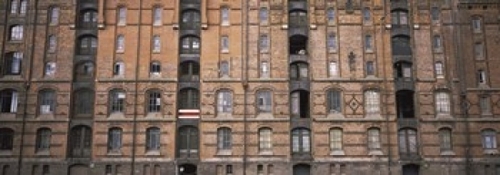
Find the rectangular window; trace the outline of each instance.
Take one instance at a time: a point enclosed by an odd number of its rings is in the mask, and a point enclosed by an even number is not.
[[[221,128],[219,129],[218,130],[218,149],[221,150],[226,150],[231,149],[232,146],[231,129],[227,128]]]
[[[221,52],[224,53],[228,53],[229,51],[229,40],[228,36],[222,36],[221,39]]]
[[[259,151],[271,151],[272,147],[272,138],[271,140],[272,134],[272,130],[269,128],[264,128],[259,130]]]
[[[120,53],[123,52],[124,52],[125,46],[125,39],[123,35],[118,35],[116,42],[116,52]]]
[[[50,173],[50,169],[49,165],[44,165],[42,169],[42,175],[49,175]]]
[[[160,112],[161,110],[161,96],[160,92],[150,92],[149,95],[149,102],[148,111],[151,112]]]
[[[373,90],[370,90],[365,92],[365,109],[367,114],[379,114],[380,110],[380,103],[379,94],[378,92]]]
[[[329,64],[329,73],[330,77],[338,77],[338,66],[336,62],[332,61]]]
[[[112,92],[111,103],[111,112],[123,112],[124,110],[125,99],[126,95],[125,92]]]
[[[368,148],[371,150],[379,150],[381,148],[380,141],[380,130],[375,128],[373,128],[368,130]]]
[[[52,91],[44,91],[40,92],[40,114],[52,114],[54,111],[55,106],[56,102],[56,96],[54,92]]]
[[[52,53],[56,51],[57,45],[57,37],[54,35],[50,35],[48,39],[49,40],[48,43],[48,48],[47,48],[49,53]]]
[[[432,7],[431,10],[431,18],[434,22],[435,21],[439,20],[440,12],[438,7]]]
[[[447,128],[443,128],[445,129],[440,129],[439,132],[440,143],[441,151],[451,151],[452,147],[451,138],[451,130]]]
[[[337,43],[335,34],[330,34],[327,39],[327,44],[329,52],[333,52],[337,50]]]
[[[226,175],[232,175],[233,173],[233,169],[232,165],[226,165]]]
[[[229,76],[229,72],[230,68],[229,67],[229,63],[226,61],[222,61],[220,64],[220,77],[227,77]]]
[[[259,44],[261,52],[267,52],[269,48],[269,42],[268,35],[264,34],[262,36],[261,34],[259,41],[260,39]]]
[[[402,68],[403,70],[403,77],[406,78],[410,78],[412,74],[411,72],[411,68],[409,67],[404,67]]]
[[[484,114],[491,114],[491,110],[490,99],[488,97],[484,96],[482,97],[480,97],[480,105],[481,113]]]
[[[17,14],[18,10],[18,0],[11,0],[10,3],[10,10],[11,14]]]
[[[55,74],[56,70],[56,63],[54,62],[48,62],[47,64],[46,62],[45,69],[45,75],[48,76],[53,76]]]
[[[218,95],[218,112],[227,113],[233,112],[232,111],[232,96],[231,92],[227,91],[220,91]]]
[[[108,137],[108,151],[111,152],[119,152],[121,148],[122,144],[122,130],[118,128],[113,128],[109,130]]]
[[[443,77],[443,64],[441,62],[437,62],[436,64],[435,62],[435,69],[436,75],[438,78]]]
[[[265,7],[261,7],[263,8],[260,8],[259,12],[259,16],[260,24],[263,25],[264,25],[268,23],[268,9]]]
[[[223,7],[221,10],[221,25],[226,26],[227,26],[230,24],[229,17],[230,19],[229,8],[227,7]]]
[[[52,8],[51,8],[50,12],[50,16],[49,23],[52,25],[58,24],[59,22],[59,18],[60,14],[59,16],[60,11],[59,7],[54,7]]]
[[[438,92],[436,95],[436,112],[439,114],[449,114],[450,112],[450,106],[449,95],[447,93],[443,92]]]
[[[330,148],[332,151],[335,150],[342,150],[342,130],[337,128],[335,129],[331,129],[330,132]]]
[[[434,49],[440,49],[442,47],[442,43],[441,36],[437,35],[435,37],[434,35],[433,41],[433,45]]]
[[[331,90],[329,91],[328,92],[328,98],[329,112],[332,113],[340,113],[341,111],[341,92],[336,90]]]
[[[373,61],[368,61],[366,62],[366,66],[367,76],[373,75],[371,76],[375,75],[375,66]]]
[[[327,21],[330,25],[331,24],[335,22],[336,15],[335,17],[335,10],[333,8],[329,8],[327,11]]]
[[[365,35],[365,50],[371,51],[373,49],[372,46],[372,36],[370,35]]]
[[[155,7],[153,11],[154,11],[153,14],[154,17],[153,18],[154,22],[153,23],[154,26],[161,26],[162,24],[162,11],[163,11],[162,7]]]
[[[478,33],[480,33],[482,30],[482,23],[481,18],[477,17],[476,16],[473,20],[472,18],[472,24],[473,32]]]
[[[161,49],[161,39],[159,35],[155,35],[154,37],[153,35],[153,52],[155,53],[159,53]]]
[[[263,78],[268,78],[270,77],[270,73],[269,70],[270,72],[269,66],[267,61],[262,61],[261,64],[260,71],[261,69],[260,73],[260,77]]]
[[[486,78],[487,80],[486,73],[484,70],[479,70],[477,74],[478,74],[478,82],[479,84],[483,84],[486,83]]]
[[[363,19],[366,23],[367,22],[371,20],[371,14],[370,9],[366,7],[366,8],[363,9]]]
[[[120,26],[122,26],[126,25],[126,17],[127,9],[124,7],[119,7],[118,10],[118,15],[117,13],[118,18],[118,22],[116,23]]]
[[[484,59],[484,48],[483,43],[475,43],[474,46],[474,55],[476,59]]]
[[[266,113],[271,112],[272,108],[271,92],[269,91],[260,91],[258,94],[257,101],[259,112],[263,112]]]

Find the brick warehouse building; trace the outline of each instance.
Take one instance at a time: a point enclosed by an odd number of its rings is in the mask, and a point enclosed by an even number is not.
[[[500,175],[500,158],[497,141],[500,130],[500,77],[500,15],[500,0],[490,0],[70,0],[2,0],[0,4],[1,23],[0,76],[0,175],[289,175]]]

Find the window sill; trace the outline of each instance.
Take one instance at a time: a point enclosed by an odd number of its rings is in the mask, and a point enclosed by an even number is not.
[[[225,112],[218,112],[217,116],[215,117],[218,118],[232,118],[232,114],[228,112],[227,113]]]
[[[263,119],[270,119],[274,118],[273,114],[270,112],[260,112],[256,117],[256,118]]]
[[[261,151],[260,150],[259,155],[268,156],[274,155],[272,151],[270,150],[264,150],[266,151]]]
[[[383,155],[383,152],[380,150],[370,150],[368,154],[368,155],[372,156],[379,155]]]
[[[451,150],[444,150],[446,151],[442,151],[440,154],[440,155],[445,156],[450,156],[457,155]]]
[[[161,112],[148,112],[146,116],[144,117],[147,118],[161,118],[162,115]]]
[[[54,119],[54,114],[52,113],[48,113],[50,114],[40,114],[38,117],[38,119]]]
[[[150,151],[146,151],[145,155],[150,156],[157,156],[161,155],[159,150],[152,150]]]
[[[161,73],[159,72],[152,72],[154,73],[150,73],[150,77],[153,78],[160,78],[161,77]]]
[[[336,112],[331,112],[327,114],[327,118],[333,118],[342,119],[346,117],[340,112],[338,112],[334,111]]]
[[[49,156],[50,155],[50,151],[48,150],[40,150],[42,151],[37,151],[36,154],[38,156]]]
[[[436,118],[443,118],[448,119],[453,117],[449,114],[438,114],[437,113]]]
[[[0,156],[5,156],[12,155],[13,154],[12,150],[0,150]]]
[[[113,112],[109,115],[108,119],[121,119],[125,118],[125,116],[123,112]]]
[[[494,155],[498,154],[498,150],[495,148],[493,149],[485,149],[483,150],[483,154],[490,155]]]
[[[225,49],[221,50],[221,54],[222,53],[226,54],[229,53],[229,50]]]
[[[335,156],[341,156],[345,155],[345,152],[342,150],[334,150],[330,152],[330,155]]]
[[[379,113],[376,113],[372,114],[367,114],[366,113],[365,118],[370,119],[381,119],[382,117]]]
[[[125,53],[124,52],[124,50],[116,50],[116,53],[121,54]]]
[[[217,155],[232,155],[232,150],[218,150],[216,154]]]
[[[117,151],[114,150],[112,151],[110,151],[106,154],[109,156],[121,156],[122,154],[120,150],[115,150]]]
[[[489,118],[493,117],[493,114],[490,112],[485,113],[487,112],[483,113],[482,112],[481,117],[485,118]]]
[[[331,54],[337,53],[337,49],[329,49],[328,53],[329,52]]]

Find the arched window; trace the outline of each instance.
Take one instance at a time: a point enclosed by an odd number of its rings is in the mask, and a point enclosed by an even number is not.
[[[110,92],[110,102],[109,100],[110,111],[111,113],[118,112],[124,112],[125,108],[125,103],[126,95],[125,91],[119,89],[115,89],[111,91]]]
[[[446,92],[436,92],[435,97],[435,99],[436,111],[438,115],[441,114],[449,114],[450,112],[450,101],[449,94]]]
[[[121,61],[117,61],[114,65],[113,70],[113,75],[116,76],[124,76],[125,70],[125,63]]]
[[[218,96],[217,103],[218,103],[217,107],[217,111],[220,113],[231,113],[232,111],[233,102],[232,101],[232,92],[228,90],[222,90],[218,92]]]
[[[47,128],[41,128],[37,130],[36,145],[36,152],[38,152],[49,151],[51,142],[51,129]]]
[[[452,134],[451,134],[452,132],[450,128],[443,128],[439,129],[439,137],[441,152],[448,151],[452,151],[452,137],[451,139]]]
[[[161,72],[161,66],[160,62],[156,61],[154,61],[150,63],[150,74],[152,74],[159,75]]]
[[[333,128],[329,130],[330,145],[330,149],[331,151],[335,151],[342,150],[343,140],[343,132],[341,128]]]
[[[152,90],[148,92],[148,107],[147,105],[148,112],[161,112],[161,107],[162,101],[161,96],[161,92],[157,90]]]
[[[54,90],[48,89],[46,89],[39,92],[39,110],[40,114],[53,114],[55,110],[56,102],[56,94]]]
[[[146,150],[149,151],[156,151],[160,149],[161,141],[160,143],[160,138],[161,132],[160,134],[160,129],[156,127],[151,127],[146,130]]]
[[[335,90],[337,89],[331,89],[327,91],[327,99],[328,109],[329,113],[341,113],[342,111],[342,100],[341,91]]]
[[[482,131],[481,130],[482,140],[483,149],[488,150],[496,150],[497,148],[496,135],[496,131],[492,129],[486,129]]]
[[[257,92],[257,98],[256,96],[258,111],[261,113],[270,113],[272,110],[272,92],[268,90],[262,90]]]
[[[116,128],[110,128],[108,132],[108,152],[112,152],[119,153],[122,146],[122,129],[120,128],[114,127]]]
[[[273,129],[265,127],[267,128],[260,128],[259,131],[259,151],[261,152],[272,151],[273,144],[272,143],[272,130]]]
[[[310,132],[308,129],[304,128],[297,128],[293,130],[292,131],[292,151],[294,154],[309,153],[311,150],[310,136]]]
[[[230,150],[232,146],[232,133],[231,129],[226,127],[222,127],[217,130],[218,135],[217,133],[218,142],[217,140],[218,146],[217,147],[219,151],[224,150]]]

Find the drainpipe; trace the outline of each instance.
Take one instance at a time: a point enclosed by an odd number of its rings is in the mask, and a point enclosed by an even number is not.
[[[30,44],[31,48],[30,53],[30,63],[29,61],[30,67],[28,75],[27,73],[27,78],[25,84],[24,102],[23,107],[22,126],[21,131],[20,146],[18,162],[18,166],[17,175],[21,175],[21,170],[23,169],[22,164],[23,166],[23,161],[24,141],[24,137],[26,132],[25,130],[26,126],[27,110],[28,104],[27,106],[28,92],[30,88],[30,83],[32,76],[33,65],[35,46]],[[34,17],[33,26],[32,39],[31,43],[35,43],[35,40],[38,17],[37,13],[38,11],[38,0],[35,1],[34,10],[34,14],[33,12]],[[29,9],[27,14],[28,20],[27,19],[28,23],[31,16],[31,14]],[[27,47],[27,45],[24,46]]]
[[[242,65],[242,85],[244,92],[244,109],[243,118],[244,128],[243,137],[244,135],[243,144],[243,175],[246,175],[247,165],[247,132],[248,128],[247,123],[247,115],[248,111],[247,107],[248,103],[247,101],[248,97],[248,47],[246,43],[249,41],[248,30],[249,29],[248,24],[248,11],[247,1],[243,0],[241,2],[242,11],[241,14],[242,27],[241,25],[241,32],[242,36],[245,36],[244,40],[242,37],[242,43],[240,46],[243,53],[242,54],[242,59],[241,57]]]
[[[454,36],[453,38],[454,52],[456,59],[456,66],[460,83],[460,97],[461,109],[464,116],[466,141],[465,152],[465,160],[466,168],[465,166],[466,175],[471,175],[471,159],[470,150],[471,146],[470,139],[471,141],[470,134],[470,128],[468,120],[469,116],[468,115],[468,105],[466,100],[467,98],[466,81],[465,74],[464,59],[463,61],[460,45],[462,43],[461,38],[462,34],[461,33],[461,28],[462,26],[459,14],[459,10],[457,7],[452,14],[452,18],[454,29],[457,28],[456,31],[453,32]]]
[[[142,0],[139,0],[139,8],[138,10],[139,14],[138,16],[139,18],[137,26],[138,28],[137,38],[138,44],[137,42],[136,58],[136,62],[135,79],[134,84],[135,82],[134,98],[135,102],[134,103],[133,126],[132,137],[132,151],[131,170],[130,174],[133,175],[135,174],[135,168],[136,146],[137,126],[138,104],[138,93],[139,83],[138,85],[139,77],[140,63],[141,39],[141,35],[142,13]]]

